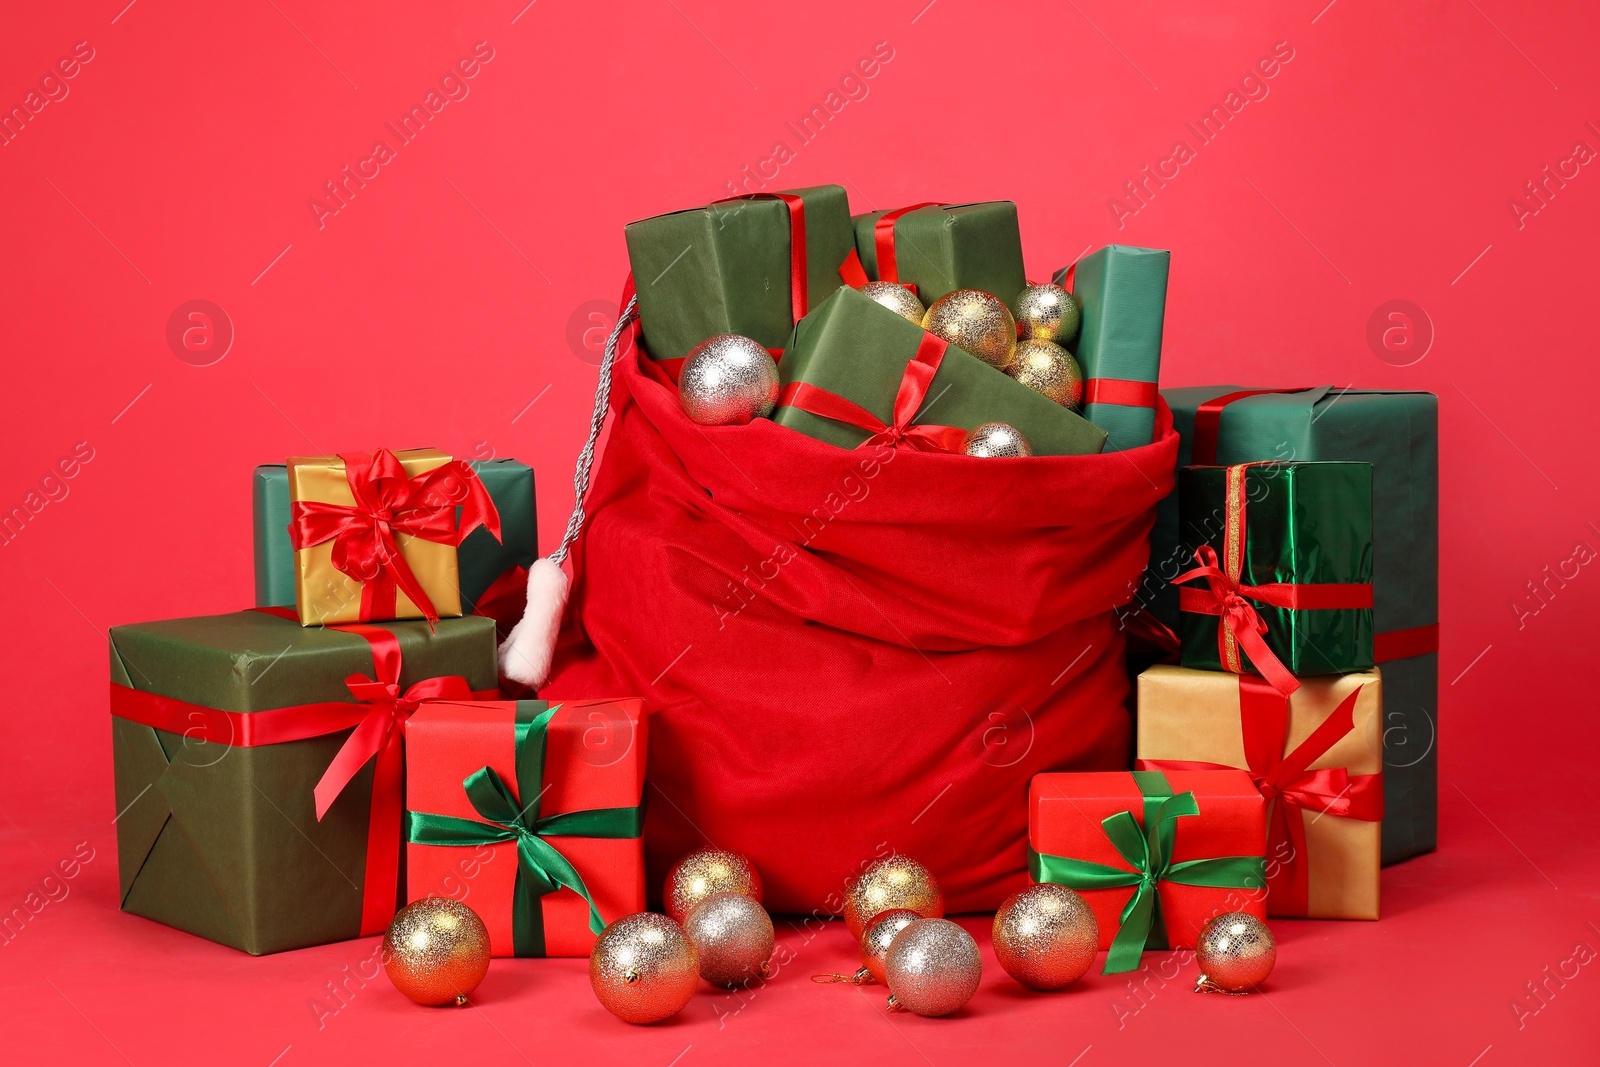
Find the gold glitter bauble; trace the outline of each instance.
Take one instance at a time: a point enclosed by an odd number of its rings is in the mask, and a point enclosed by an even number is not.
[[[963,449],[965,455],[980,458],[1009,458],[1028,457],[1034,455],[1031,446],[1024,435],[1012,425],[1001,422],[982,423],[968,434]]]
[[[762,885],[757,870],[743,856],[724,850],[709,848],[695,851],[681,858],[668,873],[664,889],[665,910],[675,921],[684,922],[689,912],[701,901],[716,893],[729,892],[747,895],[759,904],[762,900]]]
[[[1045,340],[1064,345],[1076,335],[1081,323],[1081,307],[1074,295],[1062,287],[1052,284],[1037,284],[1026,287],[1015,301],[1015,317],[1023,340]]]
[[[779,377],[775,360],[765,348],[750,338],[734,334],[723,334],[704,340],[692,350],[682,365],[679,376],[679,396],[682,407],[691,420],[702,425],[745,425],[755,418],[770,415],[779,393]]]
[[[998,369],[1006,370],[1013,361],[1017,338],[1015,320],[1003,301],[982,290],[965,289],[952,292],[938,299],[929,308],[921,324],[924,328]]]
[[[697,952],[679,925],[668,917],[654,913],[639,913],[615,920],[599,935],[591,955],[589,968],[592,987],[602,1006],[625,1022],[644,1024],[657,1022],[677,1014],[691,999],[699,979]]]
[[[968,1002],[977,989],[981,978],[981,959],[974,939],[956,923],[938,918],[919,920],[898,933],[891,945],[885,959],[886,983],[890,989],[889,1007],[903,1009],[925,1016],[943,1016],[956,1011]]]
[[[491,955],[489,932],[480,917],[465,904],[448,898],[430,897],[409,904],[396,914],[385,934],[382,959],[387,975],[398,990],[418,1003],[427,1005],[464,1004],[486,975]]]
[[[867,284],[860,290],[862,294],[899,315],[920,326],[926,310],[921,301],[913,291],[906,287],[897,283],[881,281],[874,281]]]
[[[917,912],[902,907],[881,913],[869,921],[860,938],[860,946],[864,970],[878,983],[885,984],[885,956],[896,935],[908,926],[922,918]]]
[[[1274,967],[1276,957],[1275,938],[1265,923],[1249,913],[1235,912],[1217,916],[1208,921],[1197,939],[1196,958],[1202,973],[1196,987],[1200,991],[1218,990],[1231,993],[1248,993],[1265,980]]]
[[[868,921],[886,911],[898,908],[909,909],[924,917],[943,917],[944,903],[941,890],[932,874],[920,864],[902,855],[893,854],[874,862],[865,869],[848,889],[843,911],[843,917],[853,937],[860,938]]]
[[[1053,342],[1042,340],[1026,340],[1017,343],[1014,361],[1008,372],[1018,381],[1062,406],[1075,409],[1081,403],[1084,391],[1084,377],[1080,366],[1072,354]]]
[[[712,984],[728,988],[744,986],[769,976],[769,962],[776,944],[772,920],[760,903],[740,893],[724,892],[709,896],[690,911],[684,924],[684,932],[697,951],[700,976]]]
[[[995,914],[991,940],[999,963],[1011,977],[1032,990],[1056,990],[1083,976],[1094,961],[1099,943],[1099,929],[1095,915],[1079,894],[1058,884],[1040,883],[1008,898]]]

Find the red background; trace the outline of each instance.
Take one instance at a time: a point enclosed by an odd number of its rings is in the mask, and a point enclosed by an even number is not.
[[[1574,447],[1593,417],[1593,269],[1600,177],[1564,159],[1600,148],[1593,13],[1503,0],[1185,4],[902,2],[762,6],[678,0],[402,4],[100,0],[15,10],[0,41],[0,106],[13,107],[81,40],[94,55],[0,151],[9,424],[0,509],[39,508],[4,543],[6,714],[0,718],[0,908],[9,913],[83,840],[95,857],[0,950],[1,1043],[16,1061],[313,1063],[345,1058],[546,1060],[569,1042],[600,1062],[814,1061],[846,1053],[885,1062],[955,1063],[999,1043],[1058,1063],[1186,1057],[1200,1064],[1284,1051],[1305,1061],[1561,1062],[1595,1043],[1600,935],[1593,805],[1596,697],[1581,673],[1595,646],[1600,518],[1593,450]],[[538,467],[544,544],[554,543],[571,502],[569,471],[590,411],[596,320],[621,286],[626,221],[716,198],[783,140],[794,153],[768,188],[840,181],[858,211],[922,200],[1016,199],[1033,277],[1109,240],[1174,250],[1164,383],[1345,384],[1434,390],[1441,398],[1441,852],[1385,872],[1382,923],[1278,923],[1282,959],[1268,995],[1244,1001],[1189,996],[1193,966],[1134,1001],[1125,980],[1093,976],[1059,997],[1026,995],[993,966],[963,1017],[942,1023],[880,1013],[881,990],[813,987],[806,973],[850,967],[843,933],[783,935],[799,959],[746,1005],[706,991],[669,1027],[633,1031],[603,1015],[584,986],[581,961],[497,961],[475,1012],[415,1011],[379,982],[321,1021],[309,1005],[373,940],[254,960],[117,912],[103,633],[113,623],[229,610],[250,602],[249,468],[297,452],[429,443],[467,457],[514,455]],[[308,204],[482,40],[494,51],[467,88],[321,227]],[[197,367],[167,344],[168,317],[195,298],[223,308],[236,336],[221,360]],[[1411,366],[1367,340],[1374,309],[1399,298],[1422,307],[1434,340]],[[1294,55],[1204,147],[1184,125],[1216,106],[1281,41]],[[1106,202],[1183,138],[1196,156],[1120,226]],[[879,41],[894,53],[807,144],[788,125],[826,100]],[[1519,218],[1508,203],[1549,164],[1571,175]],[[69,481],[40,483],[82,441],[94,456]]]

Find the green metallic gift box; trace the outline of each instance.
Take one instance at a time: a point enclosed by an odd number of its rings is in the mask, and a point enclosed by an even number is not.
[[[1218,571],[1210,579],[1191,578],[1180,591],[1181,662],[1189,668],[1272,675],[1272,667],[1246,651],[1252,627],[1229,626],[1227,613],[1239,610],[1241,597],[1265,624],[1264,645],[1291,674],[1301,676],[1354,673],[1373,667],[1372,578],[1372,496],[1370,463],[1292,461],[1219,466],[1188,466],[1178,472],[1180,527],[1186,542],[1195,545]]]
[[[463,612],[474,613],[484,595],[499,578],[518,567],[528,568],[537,556],[537,525],[534,474],[528,465],[509,459],[470,462],[500,514],[503,538],[497,541],[486,529],[475,529],[457,550],[460,590]],[[295,606],[295,558],[288,532],[291,507],[287,470],[283,464],[257,466],[252,486],[256,603],[261,606]]]
[[[797,325],[779,366],[783,387],[804,383],[852,401],[886,424],[893,421],[896,398],[907,367],[927,335],[923,330],[855,290],[843,287]],[[916,424],[956,427],[964,433],[985,422],[1002,421],[1018,428],[1028,440],[1037,456],[1097,454],[1105,442],[1105,432],[955,346],[949,346],[916,417]],[[844,449],[856,447],[873,435],[868,429],[817,415],[781,400],[772,420]]]
[[[1071,289],[1082,305],[1082,323],[1074,351],[1086,377],[1083,415],[1108,432],[1107,451],[1121,451],[1150,444],[1153,439],[1156,389],[1160,367],[1170,252],[1110,244],[1055,274],[1054,283]]]
[[[346,684],[347,676],[379,674],[370,642],[359,635],[258,611],[112,627],[110,640],[112,729],[121,907],[125,910],[255,955],[360,937],[375,763],[369,758],[318,820],[313,790],[366,710]],[[471,690],[486,693],[496,689],[495,624],[485,617],[441,618],[432,634],[424,619],[382,624],[399,646],[401,690],[425,679],[458,675]],[[351,726],[277,743],[261,743],[267,733],[305,734],[309,717],[349,717]]]
[[[785,191],[776,197],[797,197],[803,206],[804,270],[807,307],[795,311],[792,294],[791,204],[772,196],[733,199],[637,221],[624,228],[630,264],[638,299],[639,320],[646,349],[655,360],[683,358],[703,340],[722,333],[742,334],[769,348],[782,347],[798,318],[832,294],[842,284],[839,269],[854,248],[847,196],[842,186],[826,185]]]
[[[1373,558],[1375,658],[1383,673],[1385,696],[1383,861],[1386,865],[1435,849],[1437,838],[1438,615],[1438,403],[1433,393],[1322,387],[1281,392],[1226,385],[1163,389],[1180,436],[1180,466],[1194,462],[1196,416],[1203,406],[1221,410],[1205,445],[1214,442],[1214,453],[1200,458],[1226,464],[1266,459],[1361,460],[1373,465]],[[1176,492],[1158,506],[1150,565],[1137,598],[1170,628],[1178,625],[1177,594],[1169,579],[1192,565],[1193,547],[1180,542]]]
[[[868,278],[914,285],[925,306],[957,289],[977,289],[990,293],[1010,305],[1026,285],[1016,205],[1008,200],[976,203],[918,206],[892,219],[894,270],[885,271],[876,234],[878,219],[889,212],[877,211],[854,216],[855,246]]]

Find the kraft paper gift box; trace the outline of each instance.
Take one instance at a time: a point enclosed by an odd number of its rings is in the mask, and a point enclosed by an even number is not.
[[[457,550],[460,602],[465,613],[488,615],[505,629],[520,618],[526,583],[526,570],[537,556],[537,523],[534,471],[527,465],[511,459],[467,462],[485,488],[501,520],[500,540],[481,526],[466,537]],[[289,535],[291,507],[287,467],[281,463],[256,466],[252,482],[256,603],[260,606],[295,606],[295,553]]]
[[[289,536],[295,555],[295,604],[303,626],[423,617],[431,620],[462,615],[457,549],[463,539],[480,525],[498,540],[502,533],[494,503],[470,465],[436,449],[381,450],[327,456],[289,458],[286,466],[290,500]]]
[[[855,248],[868,278],[913,286],[925,306],[957,289],[979,289],[1011,305],[1026,285],[1016,205],[1009,201],[953,204],[925,204],[889,211],[876,211],[854,216]]]
[[[345,629],[302,627],[285,608],[112,627],[110,631],[112,731],[121,909],[256,955],[382,933],[396,909],[401,848],[400,709],[385,687],[393,682],[404,703],[431,696],[495,695],[495,628],[488,618],[441,619],[432,633],[421,620]],[[363,739],[352,740],[352,728],[370,721]]]
[[[1055,283],[1071,290],[1082,305],[1082,322],[1076,342],[1071,345],[1085,375],[1084,416],[1108,432],[1107,451],[1121,451],[1152,443],[1170,258],[1168,251],[1110,244],[1055,274]]]
[[[1375,661],[1383,669],[1385,694],[1385,812],[1383,828],[1384,863],[1389,864],[1434,849],[1437,837],[1438,627],[1438,403],[1430,392],[1319,388],[1279,391],[1217,385],[1163,390],[1180,436],[1180,463],[1230,464],[1265,459],[1352,460],[1373,464],[1373,558]],[[1180,543],[1176,491],[1158,507],[1149,571],[1138,595],[1168,627],[1178,627],[1177,595],[1170,578],[1191,565],[1194,546]]]
[[[1384,805],[1382,743],[1384,683],[1377,670],[1338,676],[1305,679],[1287,700],[1259,678],[1161,665],[1143,671],[1138,680],[1137,765],[1142,769],[1233,767],[1248,770],[1268,799],[1267,914],[1288,917],[1375,919],[1379,917],[1380,823]]]
[[[1234,770],[1041,773],[1031,778],[1029,798],[1029,864],[1033,881],[1058,883],[1079,892],[1097,917],[1101,948],[1109,950],[1104,974],[1137,969],[1143,949],[1192,948],[1206,921],[1217,915],[1238,910],[1264,918],[1264,801],[1248,774]]]
[[[625,234],[645,349],[656,360],[680,360],[707,337],[728,333],[742,334],[771,349],[783,346],[795,322],[842,285],[840,267],[855,257],[846,190],[834,184],[718,201],[702,207],[661,215],[628,224]],[[798,212],[802,237],[795,241],[794,224]]]
[[[424,706],[406,722],[408,900],[449,893],[467,902],[485,921],[495,956],[588,956],[604,924],[646,909],[641,831],[647,732],[641,700],[439,702]]]
[[[1372,538],[1371,466],[1364,463],[1294,461],[1239,464],[1228,467],[1185,467],[1179,471],[1179,510],[1186,543],[1197,545],[1196,566],[1180,590],[1181,661],[1185,667],[1261,673],[1286,693],[1287,676],[1346,673],[1372,667]]]
[[[944,347],[935,373],[913,412],[896,412],[901,383],[912,361],[925,359],[932,335],[853,289],[843,288],[798,324],[779,367],[783,388],[772,420],[820,440],[852,449],[892,426],[925,427],[912,433],[911,445],[959,452],[964,434],[984,422],[1003,421],[1021,430],[1038,456],[1095,454],[1103,447],[1105,432],[955,346]],[[829,417],[825,411],[848,417]]]

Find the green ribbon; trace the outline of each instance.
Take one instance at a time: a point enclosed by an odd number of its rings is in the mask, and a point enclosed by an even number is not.
[[[573,865],[544,837],[637,838],[642,832],[643,802],[633,807],[581,810],[540,817],[540,806],[549,722],[562,705],[536,701],[517,701],[515,731],[517,789],[515,794],[491,767],[485,766],[467,777],[462,786],[473,807],[486,822],[443,815],[408,811],[405,816],[407,841],[422,845],[467,846],[516,841],[518,864],[513,901],[514,953],[520,957],[546,955],[541,897],[566,886],[588,902],[590,931],[598,935],[606,926],[585,883]],[[518,804],[518,796],[532,798],[525,804]]]
[[[1102,974],[1136,970],[1143,950],[1167,948],[1167,932],[1160,911],[1158,884],[1162,882],[1205,887],[1264,888],[1265,884],[1263,856],[1229,856],[1172,863],[1171,858],[1178,818],[1198,814],[1200,809],[1192,791],[1174,795],[1164,773],[1157,771],[1131,771],[1143,799],[1144,823],[1143,829],[1130,811],[1120,811],[1102,820],[1103,832],[1133,871],[1073,858],[1029,852],[1030,873],[1035,882],[1051,882],[1079,890],[1137,887],[1120,914],[1118,934],[1114,937]]]

